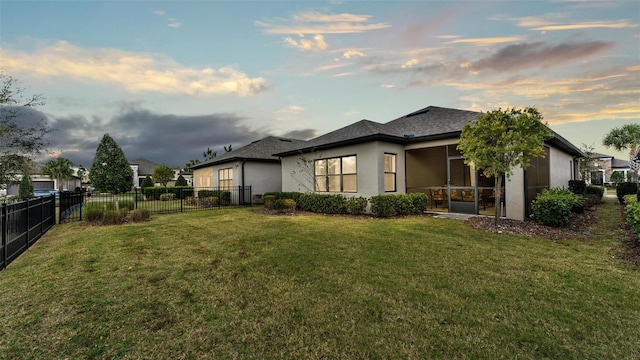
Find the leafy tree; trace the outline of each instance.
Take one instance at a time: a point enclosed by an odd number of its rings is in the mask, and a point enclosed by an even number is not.
[[[155,185],[153,181],[149,175],[147,175],[143,180],[142,185],[141,183],[142,188],[151,187],[152,187]]]
[[[231,152],[232,150],[232,144],[231,144],[227,147],[228,146],[224,146],[225,153],[227,152]]]
[[[526,168],[533,158],[545,156],[544,142],[552,137],[552,133],[542,121],[542,115],[536,108],[528,107],[522,109],[513,108],[504,110],[500,109],[482,113],[474,123],[463,126],[458,149],[462,151],[465,163],[473,166],[477,169],[481,169],[486,177],[494,177],[496,194],[495,224],[498,224],[501,211],[501,203],[500,199],[503,175],[508,179],[516,166]]]
[[[632,182],[638,182],[638,174],[637,174],[639,166],[636,161],[638,146],[640,146],[640,124],[626,124],[621,127],[612,129],[605,137],[602,144],[608,147],[613,147],[616,151],[629,150],[629,163],[631,170],[632,178]]]
[[[94,160],[89,175],[90,180],[96,190],[103,191],[110,191],[116,194],[120,192],[125,192],[130,190],[133,185],[133,172],[122,150],[113,139],[106,133],[98,146]]]
[[[161,184],[166,187],[168,182],[172,180],[174,176],[174,170],[169,167],[165,165],[161,165],[157,167],[154,170],[152,177],[154,181]]]
[[[57,180],[58,184],[58,190],[63,192],[63,181],[67,181],[71,179],[73,175],[72,162],[68,159],[60,157],[55,160],[51,160],[45,164],[43,170],[44,174],[49,176]]]
[[[217,152],[213,151],[209,148],[206,148],[208,149],[204,152],[203,153],[204,161],[207,161],[212,159],[216,157],[217,156]]]
[[[189,161],[184,165],[184,170],[189,173],[192,173],[193,171],[192,167],[202,162],[198,159],[193,159]]]
[[[22,176],[22,178],[19,184],[18,194],[18,198],[22,199],[26,199],[33,198],[34,196],[34,186],[32,181],[28,173],[24,172]]]
[[[610,181],[615,185],[617,186],[618,184],[623,182],[625,181],[625,177],[623,172],[619,171],[615,171],[611,174],[610,179]]]
[[[30,157],[41,154],[49,143],[45,136],[52,130],[47,126],[45,117],[34,109],[45,104],[42,95],[33,95],[27,98],[23,97],[23,90],[16,79],[0,72],[0,186],[4,188],[8,184],[17,181],[17,175],[28,172]],[[33,119],[35,114],[39,119]]]
[[[585,154],[585,157],[579,159],[579,165],[581,177],[582,180],[586,181],[590,180],[591,174],[594,171],[598,170],[597,159],[594,155],[594,145],[587,145],[583,143],[581,147],[581,151]]]
[[[186,186],[188,185],[186,179],[182,176],[184,175],[180,174],[177,179],[175,185],[176,186]]]

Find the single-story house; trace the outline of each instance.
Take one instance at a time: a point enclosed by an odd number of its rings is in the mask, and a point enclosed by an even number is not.
[[[346,196],[358,196],[369,197],[381,194],[426,193],[430,199],[430,208],[435,211],[477,214],[492,214],[495,208],[494,179],[485,177],[481,172],[465,164],[457,145],[463,126],[477,119],[480,113],[469,111],[430,106],[385,123],[363,120],[307,141],[272,137],[268,137],[193,167],[195,191],[215,187],[252,186],[252,194],[261,194],[270,191],[293,191],[342,194]],[[533,160],[531,166],[525,170],[517,168],[508,181],[503,181],[501,192],[507,218],[522,220],[529,215],[531,202],[541,190],[551,187],[567,187],[568,181],[579,178],[578,158],[585,156],[579,149],[554,131],[553,138],[545,143],[546,157]]]
[[[62,186],[63,191],[73,191],[77,188],[82,188],[82,179],[77,176],[77,172],[74,168],[74,175],[68,180],[62,180],[61,184],[58,183],[58,179],[52,179],[50,176],[43,174],[43,164],[33,162],[31,171],[34,173],[30,177],[33,183],[35,189],[51,190],[58,189]],[[16,175],[16,183],[10,184],[7,189],[7,195],[17,195],[19,191],[19,183],[22,178],[22,175]]]
[[[273,154],[302,146],[306,141],[286,138],[269,136],[196,165],[192,167],[195,192],[205,189],[228,189],[251,186],[251,192],[256,199],[266,192],[282,190],[282,170],[280,164],[280,158]]]

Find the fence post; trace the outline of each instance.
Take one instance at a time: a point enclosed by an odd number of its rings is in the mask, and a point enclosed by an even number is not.
[[[1,208],[2,228],[2,235],[1,237],[3,253],[3,261],[0,265],[0,269],[6,268],[8,255],[7,243],[8,229],[7,223],[8,221],[8,211],[7,204],[3,203]]]
[[[183,200],[184,196],[183,191],[185,189],[180,188],[179,190],[180,204],[180,211],[182,214],[183,210]]]
[[[134,187],[135,195],[134,199],[135,205],[135,209],[138,209],[138,188],[136,187]]]

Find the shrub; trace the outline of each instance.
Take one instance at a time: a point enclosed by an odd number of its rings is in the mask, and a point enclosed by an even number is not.
[[[604,194],[604,187],[596,186],[586,186],[584,194],[587,195],[593,195],[597,197],[602,198]]]
[[[177,179],[175,183],[175,187],[185,187],[188,185],[186,179],[180,174]]]
[[[218,198],[219,202],[219,204],[225,206],[230,204],[231,202],[231,192],[228,190],[199,190],[198,193],[198,197],[201,198],[205,198],[214,197]]]
[[[216,206],[220,205],[219,204],[219,200],[218,198],[214,196],[209,196],[211,197],[199,198],[198,199],[198,206],[204,208],[208,208]]]
[[[273,208],[279,211],[280,212],[291,213],[295,212],[296,207],[296,203],[294,200],[290,199],[279,199],[275,201]]]
[[[264,198],[264,203],[265,207],[269,209],[273,209],[276,201],[276,196],[274,195],[265,195]]]
[[[624,204],[624,196],[626,195],[633,194],[637,194],[638,190],[638,188],[637,183],[631,182],[622,182],[617,185],[616,189],[616,193],[618,200],[620,204]]]
[[[625,214],[628,222],[631,227],[632,231],[636,234],[636,242],[638,242],[638,235],[640,235],[640,202],[635,202],[628,204],[625,208]]]
[[[118,208],[120,209],[124,209],[133,210],[135,207],[135,202],[131,200],[121,200],[119,201],[118,202]]]
[[[150,211],[147,209],[138,209],[131,211],[129,214],[129,218],[130,218],[132,222],[137,222],[148,221],[150,218]]]
[[[345,214],[347,210],[346,201],[346,197],[340,194],[317,194],[313,193],[305,194],[300,193],[297,202],[298,208],[304,211],[329,214]]]
[[[171,201],[175,199],[175,194],[171,193],[160,194],[160,201]]]
[[[114,202],[106,202],[104,206],[106,210],[107,211],[111,211],[116,210],[116,203]]]
[[[623,196],[624,204],[629,205],[638,202],[638,196],[631,194]]]
[[[117,225],[122,223],[124,219],[121,212],[117,210],[111,210],[106,212],[105,212],[103,217],[102,220],[102,224],[105,225]]]
[[[144,179],[141,185],[141,186],[144,190],[144,188],[152,187],[155,185],[153,181],[149,175],[147,175]]]
[[[395,215],[395,203],[394,199],[392,195],[377,195],[370,198],[371,205],[371,210],[374,215],[378,217],[387,217]]]
[[[413,205],[414,214],[421,214],[427,209],[428,205],[428,197],[426,194],[422,193],[412,193],[408,195],[411,197],[411,198]]]
[[[348,197],[345,202],[347,213],[355,215],[360,215],[364,213],[368,204],[368,199],[364,197]]]
[[[85,216],[86,222],[91,223],[93,223],[102,222],[102,221],[104,214],[104,210],[101,208],[95,207],[93,208],[87,209]]]
[[[543,190],[533,202],[532,217],[536,222],[544,225],[558,227],[567,225],[571,215],[572,208],[580,201],[580,197],[567,189],[552,188]]]
[[[568,184],[569,188],[569,189],[572,193],[580,195],[585,194],[585,191],[587,186],[585,181],[583,180],[569,180]]]
[[[395,213],[398,215],[409,215],[414,213],[412,198],[407,194],[399,194],[395,195],[386,195],[393,199]]]
[[[300,203],[299,202],[300,197],[304,195],[304,193],[298,192],[283,192],[279,191],[281,192],[268,192],[264,193],[264,197],[265,196],[271,195],[275,197],[275,200],[284,199],[293,199],[296,203]]]

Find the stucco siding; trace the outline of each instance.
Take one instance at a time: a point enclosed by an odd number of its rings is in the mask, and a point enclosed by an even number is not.
[[[570,155],[560,150],[553,147],[550,147],[549,157],[550,155],[550,187],[568,187],[568,182],[573,179],[572,172],[573,157]]]
[[[282,184],[282,176],[281,167],[279,163],[256,162],[247,162],[244,167],[245,175],[245,186],[252,186],[252,195],[262,194],[273,191],[280,191]],[[242,174],[240,169],[238,175],[240,182]],[[238,168],[241,169],[242,165]]]
[[[395,154],[397,166],[396,171],[396,193],[405,193],[405,172],[404,165],[405,161],[404,146],[376,141],[363,144],[339,147],[301,155],[282,157],[282,190],[308,192],[313,191],[313,160],[355,155],[357,160],[357,192],[344,192],[344,196],[360,196],[369,197],[385,193],[384,188],[384,153]],[[303,166],[302,157],[311,161],[309,166]]]

